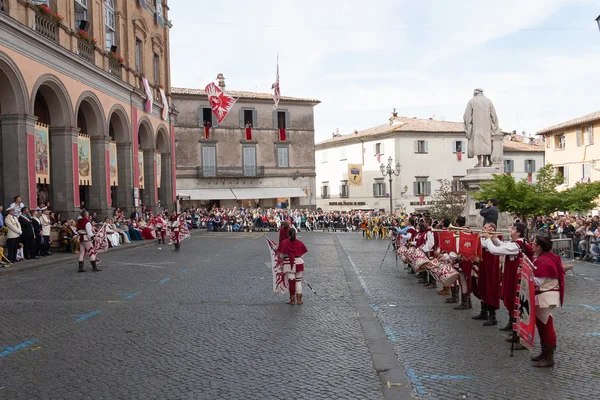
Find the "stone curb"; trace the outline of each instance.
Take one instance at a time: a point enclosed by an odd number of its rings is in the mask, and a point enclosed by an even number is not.
[[[0,279],[11,276],[23,274],[38,271],[42,269],[54,267],[68,263],[75,263],[77,259],[78,255],[71,253],[60,253],[52,253],[55,255],[33,260],[21,261],[21,262],[14,264],[10,267],[0,267]],[[109,250],[110,253],[122,251],[133,250],[148,247],[152,245],[157,245],[156,240],[146,240],[142,241],[136,241],[129,244],[116,247]],[[192,236],[198,236],[208,233],[195,230],[190,232]]]

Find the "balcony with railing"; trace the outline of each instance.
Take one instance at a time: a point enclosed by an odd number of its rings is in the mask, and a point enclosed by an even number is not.
[[[46,38],[54,42],[57,42],[58,34],[58,23],[49,17],[36,11],[35,18],[34,30]]]
[[[255,166],[233,167],[225,167],[205,166],[203,167],[197,167],[196,172],[196,178],[232,178],[255,177],[263,177],[265,174],[265,170],[264,166]]]
[[[122,66],[120,62],[109,56],[109,70],[108,72],[112,75],[120,79],[122,79]]]
[[[93,64],[94,64],[95,48],[92,44],[87,41],[77,37],[77,54],[83,59]]]

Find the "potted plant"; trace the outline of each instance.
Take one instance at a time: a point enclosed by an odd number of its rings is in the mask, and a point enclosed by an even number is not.
[[[50,16],[52,12],[52,10],[48,5],[44,4],[40,4],[37,8],[40,13],[46,16]]]
[[[65,19],[64,18],[62,15],[55,12],[56,13],[52,13],[51,18],[57,23],[63,23],[61,22]]]
[[[112,59],[117,61],[121,64],[124,65],[124,58],[121,56],[120,56],[114,52],[108,52],[108,54]]]
[[[91,37],[87,31],[80,29],[77,31],[77,35],[83,40],[95,46],[97,45],[97,41],[95,38]]]

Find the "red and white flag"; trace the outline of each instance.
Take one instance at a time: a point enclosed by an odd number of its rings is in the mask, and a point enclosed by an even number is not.
[[[278,109],[278,105],[280,100],[280,91],[279,74],[278,55],[277,58],[277,63],[276,82],[271,86],[274,91],[273,97],[274,103],[274,110]]]
[[[105,222],[101,227],[96,234],[93,239],[93,250],[95,254],[107,251],[109,247],[107,235],[106,231],[107,229],[107,225]]]
[[[279,294],[285,294],[288,288],[288,283],[285,277],[285,272],[283,272],[283,261],[278,253],[278,244],[277,244],[267,237],[265,236],[268,244],[271,258],[271,265],[273,284],[273,291]]]
[[[518,274],[516,298],[515,306],[516,330],[521,344],[530,350],[533,345],[534,341],[536,322],[535,309],[535,294],[534,271],[535,267],[531,261],[525,256],[520,258],[520,271]]]
[[[226,94],[213,82],[207,85],[205,89],[209,101],[211,105],[211,109],[217,118],[218,123],[221,124],[237,100],[230,96]]]

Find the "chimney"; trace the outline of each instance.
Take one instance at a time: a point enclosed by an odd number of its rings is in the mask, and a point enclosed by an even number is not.
[[[358,134],[358,130],[355,129],[354,132],[355,136],[356,135]]]
[[[224,90],[225,88],[225,79],[222,73],[219,73],[217,76],[218,85],[220,89]]]

